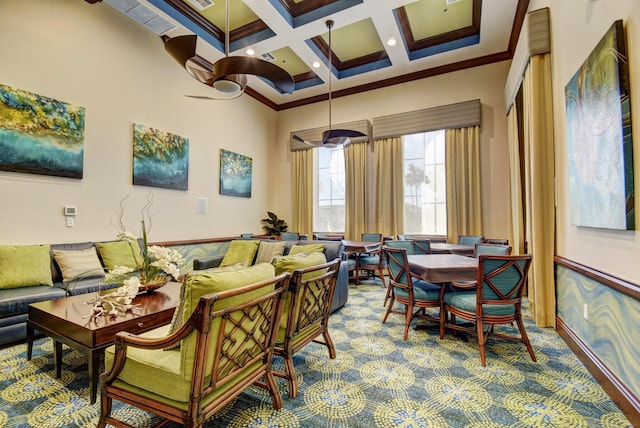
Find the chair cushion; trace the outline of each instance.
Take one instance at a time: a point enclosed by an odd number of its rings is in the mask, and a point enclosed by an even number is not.
[[[285,246],[286,243],[283,241],[273,242],[261,241],[258,247],[255,264],[264,263],[271,263],[274,257],[281,256],[284,254]]]
[[[476,312],[476,292],[448,292],[444,294],[443,299],[444,303],[465,311],[472,313]],[[505,305],[483,304],[483,315],[492,315],[497,316],[510,315],[515,313],[515,305]]]
[[[361,266],[366,265],[370,266],[373,265],[378,265],[380,261],[380,257],[376,255],[365,255],[360,257],[360,264]],[[382,263],[382,265],[385,265],[386,263],[383,258]]]
[[[82,278],[89,278],[104,277],[104,270],[97,254],[95,247],[82,250],[73,250],[69,251],[63,250],[52,250],[53,255],[62,275],[63,282],[67,283],[74,280]]]
[[[324,253],[324,244],[308,244],[306,245],[296,245],[292,246],[288,254],[289,255],[293,255],[301,253],[307,253],[307,254],[315,252],[319,252]]]
[[[50,245],[32,245],[20,246],[0,245],[0,289],[6,289],[33,286],[53,286],[51,267]]]
[[[117,266],[125,266],[134,269],[138,269],[138,267],[143,265],[144,261],[138,241],[131,241],[122,240],[118,241],[96,243],[100,256],[101,257],[106,270],[112,270]]]
[[[433,301],[438,302],[440,298],[440,293],[441,289],[440,286],[421,280],[414,280],[412,282],[414,290],[414,301]],[[408,298],[408,293],[405,289],[399,288],[395,288],[394,292],[398,295],[406,299]]]
[[[233,240],[231,243],[223,259],[220,264],[220,266],[225,266],[234,265],[241,262],[245,266],[249,266],[252,264],[260,243],[260,240]]]

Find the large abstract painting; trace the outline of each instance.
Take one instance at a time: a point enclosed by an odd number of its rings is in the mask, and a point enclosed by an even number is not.
[[[76,178],[83,178],[84,129],[85,109],[67,103],[0,84],[0,170]]]
[[[567,121],[571,218],[573,225],[599,228],[630,230],[635,229],[632,137],[629,77],[624,32],[622,21],[616,21],[607,32],[565,87]]]
[[[188,190],[189,141],[187,138],[138,124],[134,124],[133,139],[133,184],[180,190]]]
[[[226,150],[221,149],[220,154],[220,194],[234,196],[251,198],[252,176],[252,158]]]

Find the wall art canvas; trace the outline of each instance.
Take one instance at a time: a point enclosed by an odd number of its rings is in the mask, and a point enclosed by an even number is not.
[[[188,190],[189,140],[183,137],[139,124],[134,124],[133,139],[133,184],[179,190]]]
[[[0,84],[0,170],[25,173],[76,178],[81,179],[83,175],[84,132],[85,114],[84,108],[22,90]]]
[[[226,150],[221,149],[220,154],[220,194],[225,195],[251,198],[252,176],[252,158]]]
[[[565,87],[569,168],[569,179],[572,225],[610,229],[635,230],[632,133],[629,76],[623,24],[620,19],[614,23]]]

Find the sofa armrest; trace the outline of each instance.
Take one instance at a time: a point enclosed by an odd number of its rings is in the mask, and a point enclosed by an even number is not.
[[[202,270],[217,267],[219,266],[225,255],[217,255],[212,257],[200,258],[194,259],[193,264],[193,270]]]

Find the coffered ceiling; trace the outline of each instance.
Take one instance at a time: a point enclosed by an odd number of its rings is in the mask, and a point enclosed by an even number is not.
[[[332,79],[332,97],[337,97],[512,58],[529,0],[229,0],[229,56],[255,56],[275,63],[294,77],[295,87],[293,94],[281,93],[266,80],[250,75],[246,93],[277,110],[293,107],[327,99],[328,79]],[[200,65],[208,66],[225,56],[225,36],[226,0],[84,0],[90,3],[108,4],[132,19],[165,39],[188,34],[196,34],[198,39],[196,51]],[[332,32],[332,68],[328,69],[328,31],[325,23],[328,18],[335,22]],[[204,86],[201,94],[216,97],[216,89]],[[168,58],[167,66],[180,66],[172,60]]]

